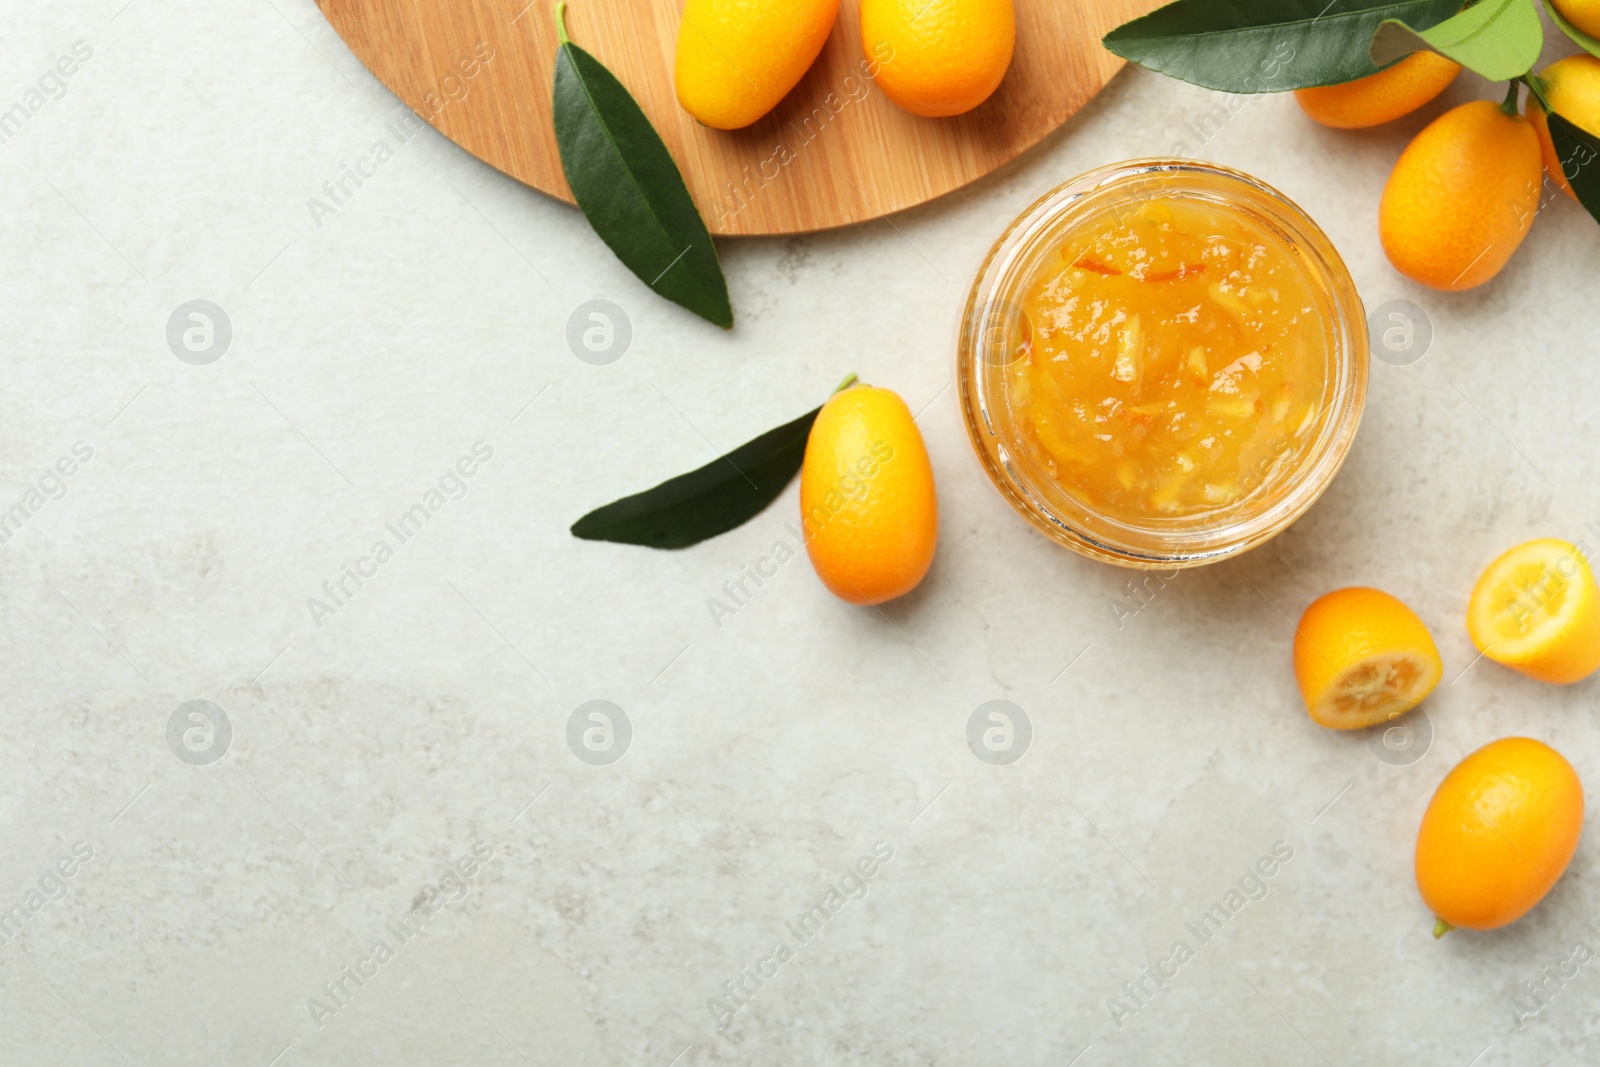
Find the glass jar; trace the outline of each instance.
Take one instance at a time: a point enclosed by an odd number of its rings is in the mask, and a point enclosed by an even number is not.
[[[1295,522],[1325,490],[1349,451],[1363,409],[1368,379],[1368,335],[1361,301],[1338,253],[1322,230],[1288,198],[1248,175],[1208,163],[1151,159],[1116,164],[1091,171],[1053,190],[1021,214],[996,243],[974,281],[958,340],[957,382],[964,420],[978,459],[996,487],[1018,512],[1051,538],[1089,557],[1126,566],[1162,569],[1200,565],[1227,558],[1262,543]],[[1119,211],[1135,211],[1155,197],[1193,202],[1211,211],[1231,212],[1257,231],[1271,236],[1305,278],[1325,343],[1325,373],[1317,421],[1304,429],[1305,445],[1284,461],[1245,476],[1246,486],[1217,507],[1191,514],[1113,514],[1064,482],[1022,437],[1011,401],[1008,366],[1030,354],[1034,328],[1025,309],[1025,294],[1073,235]]]

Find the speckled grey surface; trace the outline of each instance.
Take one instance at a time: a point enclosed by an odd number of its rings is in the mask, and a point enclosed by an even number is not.
[[[0,948],[0,1062],[22,1064],[628,1064],[1582,1064],[1596,1059],[1600,972],[1573,964],[1537,1014],[1524,986],[1600,940],[1592,833],[1554,895],[1511,929],[1434,941],[1409,871],[1412,839],[1430,792],[1457,758],[1513,732],[1549,740],[1600,785],[1594,683],[1554,690],[1474,659],[1461,614],[1477,571],[1507,545],[1537,534],[1600,543],[1592,280],[1600,269],[1600,230],[1559,198],[1501,277],[1475,293],[1439,296],[1395,275],[1375,240],[1377,194],[1404,141],[1450,101],[1497,91],[1465,77],[1446,100],[1376,133],[1316,128],[1284,96],[1246,100],[1202,139],[1198,124],[1224,97],[1127,72],[1064,130],[1000,174],[895,220],[813,237],[722,245],[739,327],[726,335],[651,296],[596,241],[576,212],[517,186],[426,131],[406,141],[332,214],[307,207],[402,114],[305,0],[96,0],[79,6],[9,4],[0,45],[0,109],[18,101],[79,40],[93,53],[1,148],[0,505],[52,494],[0,548],[4,744],[0,748],[0,906],[23,908]],[[1301,202],[1341,248],[1368,304],[1411,299],[1432,318],[1432,349],[1413,366],[1375,365],[1366,419],[1343,474],[1302,522],[1263,549],[1131,598],[1128,573],[1081,559],[1035,535],[983,481],[948,390],[958,307],[988,245],[1022,206],[1084,168],[1178,148],[1255,173]],[[799,558],[715,624],[707,602],[786,536],[796,490],[747,527],[679,554],[574,541],[566,526],[590,507],[685,469],[808,408],[849,370],[900,392],[920,416],[939,482],[942,544],[925,584],[880,614],[834,601]],[[1437,635],[1447,679],[1425,707],[1432,745],[1410,764],[1370,736],[1322,731],[1301,711],[1289,667],[1290,621],[1321,591],[1359,581],[1411,602]],[[589,299],[613,300],[631,320],[631,347],[605,367],[577,360],[563,339],[570,313]],[[1000,698],[1024,708],[1034,735],[1023,759],[1003,767],[976,759],[965,738],[974,708]],[[623,708],[633,734],[623,759],[591,766],[567,747],[568,717],[595,698]],[[193,366],[168,349],[168,317],[194,298],[222,307],[233,335],[220,360]],[[175,708],[194,699],[225,710],[232,738],[218,760],[198,763],[221,734],[167,735]],[[445,478],[442,506],[403,545],[386,528]],[[370,575],[317,621],[307,606],[349,563]],[[1229,922],[1204,941],[1186,926],[1243,884]],[[458,481],[446,476],[476,443],[493,455]],[[393,558],[360,562],[381,538]]]

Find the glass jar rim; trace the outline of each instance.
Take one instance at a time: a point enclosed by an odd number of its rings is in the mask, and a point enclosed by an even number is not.
[[[963,316],[957,350],[957,389],[970,441],[992,483],[1022,515],[1052,538],[1090,557],[1130,566],[1154,568],[1195,566],[1231,557],[1267,540],[1292,524],[1320,497],[1346,457],[1363,411],[1368,377],[1368,339],[1362,303],[1342,259],[1322,229],[1290,198],[1251,175],[1216,164],[1181,159],[1145,158],[1107,165],[1087,172],[1051,190],[1020,214],[994,244],[975,278]],[[1208,522],[1216,513],[1205,513],[1193,521],[1173,522],[1155,517],[1143,526],[1100,513],[1079,501],[1067,506],[1051,497],[999,431],[1006,423],[989,394],[1000,365],[989,354],[994,323],[1007,320],[1045,241],[1125,199],[1138,199],[1154,190],[1179,194],[1199,191],[1275,228],[1291,246],[1328,304],[1327,404],[1322,425],[1310,449],[1259,507],[1245,515]]]

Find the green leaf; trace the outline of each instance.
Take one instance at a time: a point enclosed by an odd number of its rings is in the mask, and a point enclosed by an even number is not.
[[[785,487],[801,467],[809,431],[821,407],[765,433],[695,471],[668,480],[651,489],[610,503],[585,515],[570,528],[574,537],[642,545],[657,548],[683,548],[736,528],[762,511]]]
[[[733,326],[733,316],[726,283],[712,240],[665,145],[628,91],[598,60],[566,38],[563,3],[557,3],[556,19],[561,41],[555,63],[553,99],[554,126],[564,171],[578,204],[596,232],[624,264],[656,292],[725,329]]]
[[[1600,139],[1555,112],[1548,112],[1547,119],[1552,143],[1563,172],[1581,204],[1600,221]]]
[[[1387,18],[1376,31],[1369,47],[1374,63],[1386,64],[1418,50],[1432,50],[1493,81],[1509,80],[1526,74],[1537,60],[1543,44],[1542,26],[1533,0],[1481,0],[1442,22],[1425,28],[1414,28],[1401,19]]]
[[[1550,0],[1544,0],[1545,11],[1553,23],[1570,39],[1592,55],[1600,57],[1600,42],[1572,25],[1556,8]]]
[[[1178,0],[1117,28],[1102,40],[1107,49],[1140,65],[1201,86],[1234,93],[1274,92],[1340,83],[1373,74],[1379,69],[1368,53],[1373,34],[1385,18],[1403,18],[1413,26],[1431,26],[1454,15],[1462,0],[1275,0]]]

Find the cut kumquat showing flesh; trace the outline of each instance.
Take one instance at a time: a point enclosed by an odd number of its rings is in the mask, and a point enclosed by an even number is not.
[[[1442,662],[1428,629],[1410,608],[1392,595],[1371,588],[1353,587],[1330,592],[1309,605],[1297,626],[1293,652],[1295,674],[1310,717],[1321,725],[1337,729],[1357,729],[1385,722],[1412,709],[1432,691],[1442,676]]]
[[[1486,657],[1537,680],[1559,684],[1577,682],[1600,668],[1600,589],[1582,551],[1567,541],[1541,538],[1518,545],[1491,563],[1477,582],[1468,604],[1467,625],[1472,641]]]

